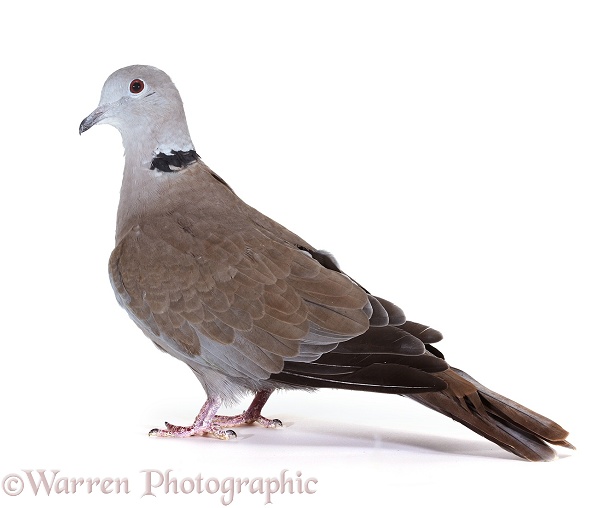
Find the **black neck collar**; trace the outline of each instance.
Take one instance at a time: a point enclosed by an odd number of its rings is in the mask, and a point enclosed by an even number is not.
[[[180,171],[192,163],[200,160],[199,156],[194,150],[184,151],[176,151],[172,150],[170,154],[160,153],[155,155],[152,161],[149,169],[167,173]]]

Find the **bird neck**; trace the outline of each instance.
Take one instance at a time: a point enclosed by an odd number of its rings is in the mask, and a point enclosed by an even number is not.
[[[124,148],[127,167],[142,167],[151,168],[154,160],[161,154],[170,155],[174,153],[195,151],[190,136],[183,112],[182,115],[176,115],[159,120],[143,118],[134,125],[129,125],[127,130],[120,129]]]
[[[137,136],[129,135],[123,137],[125,152],[125,164],[117,216],[116,233],[116,244],[140,221],[143,215],[161,212],[161,207],[167,204],[166,197],[179,173],[189,165],[199,160],[187,132],[185,140],[178,143],[161,142],[161,137],[145,135]],[[150,143],[145,141],[150,139],[155,141]]]

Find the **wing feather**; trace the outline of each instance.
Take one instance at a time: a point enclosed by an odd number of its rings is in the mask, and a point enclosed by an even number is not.
[[[163,349],[180,352],[190,364],[203,366],[221,363],[207,351],[217,349],[211,342],[231,346],[238,343],[238,352],[246,351],[240,360],[244,365],[237,367],[228,362],[230,371],[262,372],[265,379],[274,371],[274,355],[280,358],[295,358],[300,354],[307,360],[336,347],[338,343],[364,332],[369,326],[368,296],[365,291],[344,275],[325,268],[294,245],[283,244],[254,230],[252,235],[236,228],[230,228],[228,235],[221,230],[204,233],[190,220],[185,227],[173,228],[173,218],[161,217],[144,223],[127,234],[115,249],[110,261],[110,271],[118,299],[136,319],[135,320]],[[257,363],[254,368],[244,362]]]

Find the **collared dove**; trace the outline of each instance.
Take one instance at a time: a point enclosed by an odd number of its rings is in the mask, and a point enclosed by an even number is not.
[[[97,124],[111,124],[120,131],[125,149],[125,166],[117,217],[116,244],[109,261],[110,279],[119,303],[156,347],[183,361],[194,371],[208,397],[191,427],[166,424],[166,429],[151,429],[150,436],[173,436],[212,435],[226,440],[236,435],[229,427],[255,422],[267,427],[281,426],[281,421],[260,415],[264,404],[275,389],[315,389],[324,387],[406,395],[432,409],[450,417],[516,455],[532,461],[551,460],[557,456],[547,443],[573,448],[565,439],[568,433],[556,423],[484,387],[462,371],[449,366],[433,344],[443,337],[435,329],[407,320],[401,308],[370,293],[343,272],[331,254],[320,250],[242,201],[226,182],[201,161],[191,141],[181,98],[170,78],[161,70],[149,66],[135,65],[115,71],[105,82],[98,107],[80,124],[80,134]],[[240,415],[228,417],[216,415],[221,405],[249,393],[256,394],[249,408]]]

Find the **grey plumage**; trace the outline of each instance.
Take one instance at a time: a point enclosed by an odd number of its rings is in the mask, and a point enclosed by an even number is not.
[[[191,141],[180,96],[167,74],[149,66],[131,66],[114,72],[104,84],[99,107],[80,124],[80,134],[96,124],[107,123],[121,130],[126,161],[117,220],[116,245],[109,262],[110,278],[118,300],[143,332],[162,350],[183,361],[194,371],[209,397],[192,426],[152,430],[157,436],[207,434],[223,438],[233,437],[224,427],[256,421],[270,428],[280,422],[264,418],[259,412],[273,390],[283,388],[313,388],[330,387],[409,395],[422,404],[450,416],[519,456],[532,460],[547,460],[556,456],[546,442],[568,446],[565,431],[555,423],[486,389],[461,371],[450,368],[433,344],[443,337],[427,326],[407,321],[402,310],[392,303],[373,295],[341,271],[333,255],[318,249],[240,200],[231,188],[199,159]],[[251,391],[257,395],[247,412],[234,417],[220,417],[215,414],[221,404]]]

